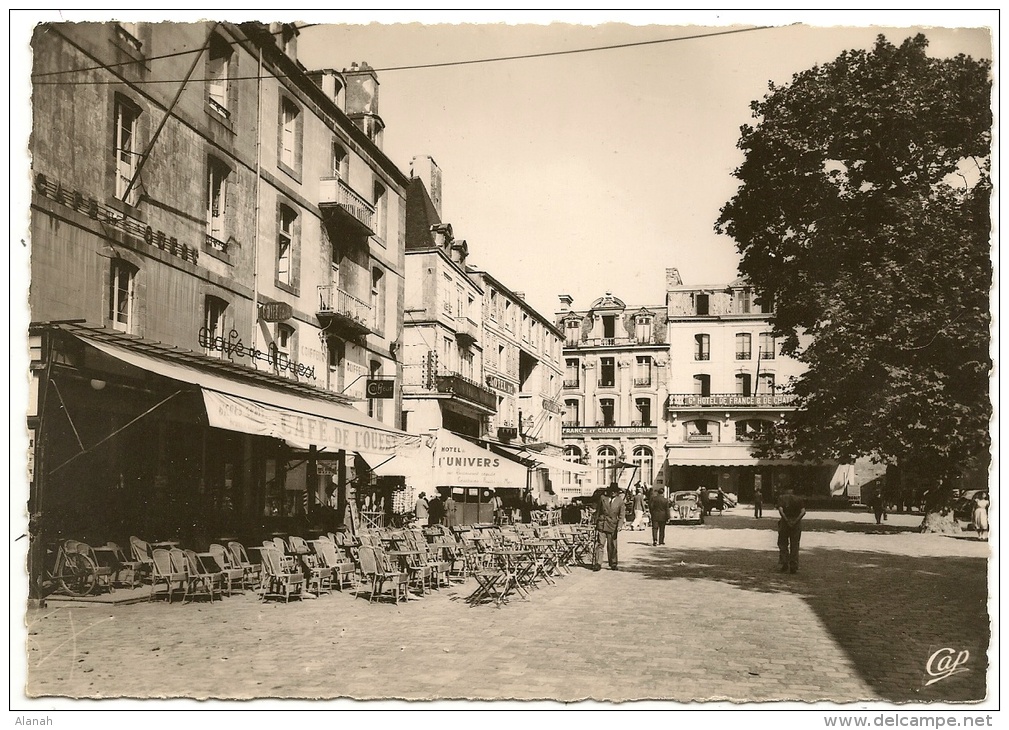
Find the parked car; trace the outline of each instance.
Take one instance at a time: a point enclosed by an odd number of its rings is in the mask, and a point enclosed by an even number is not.
[[[704,513],[697,492],[689,491],[680,491],[673,494],[670,500],[668,524],[704,524]]]
[[[708,508],[709,512],[718,509],[719,499],[720,492],[724,501],[724,509],[734,508],[737,504],[737,500],[735,495],[724,492],[716,488],[706,490],[706,497],[708,504]]]

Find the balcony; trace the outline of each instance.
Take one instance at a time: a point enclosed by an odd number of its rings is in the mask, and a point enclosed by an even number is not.
[[[775,394],[753,395],[748,396],[737,394],[711,394],[707,395],[693,394],[669,394],[668,405],[669,409],[682,408],[717,408],[721,409],[741,407],[752,408],[774,408],[791,406],[795,399],[793,394]]]
[[[650,387],[652,383],[651,377],[637,377],[639,378],[634,378],[633,383],[635,387]]]
[[[613,337],[609,338],[587,338],[577,341],[568,340],[565,346],[570,347],[614,347],[627,346],[641,344],[652,344],[652,337],[645,340],[640,340],[635,337]]]
[[[456,326],[456,337],[461,346],[468,347],[480,340],[480,329],[478,324],[468,317],[464,316],[458,316],[455,318]]]
[[[518,436],[518,431],[517,427],[511,426],[499,426],[497,429],[498,440],[503,441],[508,441],[516,439]]]
[[[448,373],[435,376],[435,389],[440,393],[450,394],[490,412],[496,411],[497,397],[494,392],[467,378],[457,373]]]
[[[319,189],[319,206],[325,218],[341,227],[365,236],[376,235],[373,219],[375,212],[374,206],[368,202],[345,182],[339,178],[333,177],[320,178]]]
[[[563,380],[563,387],[566,389],[578,389],[580,382],[577,378],[572,380]]]
[[[318,287],[318,306],[317,317],[324,326],[331,326],[352,336],[358,336],[369,333],[372,329],[370,324],[372,318],[370,305],[336,286],[325,285]]]

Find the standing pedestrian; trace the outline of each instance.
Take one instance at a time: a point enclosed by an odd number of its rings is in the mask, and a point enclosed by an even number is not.
[[[702,510],[703,515],[706,516],[710,515],[711,507],[708,495],[708,490],[700,486],[698,486],[697,491]]]
[[[532,512],[535,505],[531,489],[526,489],[521,499],[520,506],[521,522],[524,524],[530,524],[532,521]]]
[[[873,494],[871,503],[876,523],[879,525],[884,517],[884,497],[882,491],[882,487],[877,486]]]
[[[760,486],[756,486],[754,493],[754,514],[755,518],[762,518],[762,492]]]
[[[780,517],[778,528],[779,568],[780,572],[796,573],[798,569],[798,557],[802,526],[802,520],[805,515],[804,501],[793,493],[792,488],[785,488],[778,500],[777,506]]]
[[[653,489],[651,498],[649,502],[649,509],[653,540],[653,546],[664,544],[665,527],[669,517],[669,501],[664,494],[663,490],[657,488]]]
[[[980,539],[987,540],[989,531],[988,510],[990,502],[988,492],[981,492],[976,495],[974,508],[972,518],[973,525]]]
[[[503,510],[503,504],[501,498],[494,492],[489,502],[489,505],[492,512],[494,524],[499,525],[503,524],[504,519]]]
[[[617,536],[625,521],[625,501],[623,493],[618,484],[614,481],[601,497],[597,508],[596,523],[597,537],[596,548],[594,553],[593,570],[598,572],[601,568],[604,541],[609,566],[611,570],[618,570]]]
[[[445,500],[445,516],[444,523],[447,527],[452,528],[458,524],[457,511],[457,505],[450,491]]]
[[[429,509],[428,526],[440,525],[444,519],[445,513],[445,504],[441,495],[437,494],[429,503]]]
[[[417,523],[422,525],[427,522],[429,513],[429,504],[425,492],[421,492],[415,504],[415,515]]]
[[[632,530],[644,530],[643,522],[645,509],[645,496],[640,485],[636,489],[632,500],[633,506],[633,515]]]
[[[723,513],[725,506],[725,494],[719,486],[718,491],[717,489],[716,505],[720,515]]]

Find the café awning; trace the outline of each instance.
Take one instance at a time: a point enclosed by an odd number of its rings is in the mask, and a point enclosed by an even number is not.
[[[301,448],[313,446],[330,451],[344,450],[380,457],[420,449],[420,437],[390,427],[345,404],[325,399],[323,394],[311,398],[311,387],[303,386],[287,389],[282,378],[273,378],[269,385],[239,379],[242,368],[229,364],[202,362],[209,359],[198,354],[134,340],[113,341],[115,337],[103,336],[97,332],[73,332],[81,341],[108,356],[134,367],[177,381],[198,386],[202,394],[210,427],[281,439]]]
[[[570,462],[558,457],[548,455],[523,448],[501,445],[496,445],[501,449],[516,456],[521,459],[532,461],[535,465],[545,467],[549,469],[564,471],[577,474],[589,473],[590,467],[574,462]]]

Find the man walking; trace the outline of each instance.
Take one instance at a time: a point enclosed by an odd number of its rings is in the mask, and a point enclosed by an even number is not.
[[[440,494],[436,494],[429,504],[429,509],[428,526],[433,526],[441,524],[445,515],[445,505]]]
[[[641,486],[637,486],[632,500],[633,510],[633,518],[632,529],[636,531],[644,529],[643,523],[645,508],[645,496],[642,490]]]
[[[653,542],[653,546],[664,544],[665,527],[669,517],[669,501],[665,496],[662,490],[654,488],[649,503],[650,522],[652,527]]]
[[[754,514],[755,518],[762,518],[762,492],[760,486],[756,486],[754,493]]]
[[[786,488],[779,498],[777,506],[780,517],[778,528],[779,568],[780,572],[796,573],[798,569],[798,561],[799,545],[802,531],[801,522],[805,514],[804,501],[793,493],[792,488]]]
[[[594,556],[593,571],[601,570],[601,565],[604,541],[609,566],[611,570],[618,570],[617,536],[625,521],[625,501],[624,496],[617,483],[613,482],[600,498],[596,518],[597,540]]]

